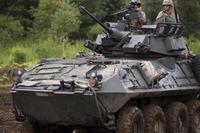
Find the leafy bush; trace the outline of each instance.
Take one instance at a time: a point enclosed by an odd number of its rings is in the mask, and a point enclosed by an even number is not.
[[[4,45],[0,43],[0,66],[2,64],[7,60],[8,56],[8,49],[3,46]]]
[[[196,54],[200,54],[200,40],[197,39],[193,37],[190,37],[188,40],[188,45],[191,51],[192,51]]]
[[[103,21],[112,21],[113,16],[112,18],[110,15],[111,14],[122,9],[126,8],[127,4],[131,1],[129,0],[70,0],[71,2],[76,4],[78,7],[81,6],[85,6],[89,10],[99,19]],[[81,27],[78,33],[76,34],[80,37],[86,37],[88,31],[92,25],[96,24],[96,22],[87,15],[84,12],[83,15],[80,16],[81,23]]]
[[[28,53],[26,48],[18,46],[14,47],[13,47],[11,51],[11,59],[10,57],[11,61],[12,62],[19,63],[23,63],[27,61],[27,59]]]
[[[65,50],[66,52],[66,57],[69,58],[74,58],[77,54],[79,52],[87,52],[91,51],[89,50],[88,49],[84,47],[83,42],[85,41],[82,40],[78,40],[80,41],[75,41],[75,42],[69,45],[68,44]]]
[[[43,33],[49,37],[49,35],[53,35],[54,38],[60,43],[62,43],[67,37],[68,39],[68,35],[73,32],[79,30],[80,21],[79,18],[80,14],[78,9],[74,7],[74,5],[69,3],[68,0],[62,1],[42,0],[40,0],[39,6],[34,15],[35,17],[35,27],[34,27],[37,34],[42,32]]]
[[[21,64],[26,66],[30,66],[31,64],[35,64],[43,58],[62,58],[63,56],[62,51],[65,51],[66,55],[66,58],[72,58],[80,51],[89,51],[83,46],[83,42],[82,40],[78,41],[70,42],[63,44],[65,45],[65,49],[63,49],[62,45],[57,44],[53,38],[51,37],[49,37],[49,38],[45,40],[41,39],[37,39],[35,40],[31,39],[23,40],[17,42],[13,42],[12,45],[15,47],[8,48],[4,48],[0,46],[0,66],[5,67],[3,68],[7,67],[11,68],[20,65],[15,65],[17,64]]]
[[[31,45],[30,50],[31,48],[36,57],[36,60],[40,60],[42,58],[55,58],[62,57],[62,47],[55,42],[50,36],[49,38],[48,38],[45,40],[40,40],[39,38],[38,42],[33,42]]]
[[[78,30],[79,30],[80,21],[79,18],[80,15],[78,9],[77,9],[68,3],[64,2],[63,2],[62,6],[56,10],[52,17],[51,22],[51,34],[60,42],[58,43],[63,43],[64,40],[62,39],[68,38],[68,36],[69,34]]]
[[[8,44],[8,42],[10,42],[14,40],[18,40],[21,36],[22,37],[24,29],[19,20],[17,20],[13,17],[8,16],[0,15],[0,41],[3,45],[3,43],[6,44],[4,43]]]
[[[92,26],[87,34],[89,39],[93,39],[92,40],[96,38],[98,34],[99,34],[103,32],[103,28],[98,24],[97,24],[93,26]]]
[[[150,22],[154,22],[155,21],[158,14],[162,9],[163,8],[162,5],[163,0],[142,0],[142,8],[145,12],[147,17],[147,20],[148,18]]]
[[[38,9],[36,10],[35,10],[34,14],[33,14],[35,18],[34,25],[34,30],[37,32],[48,32],[48,30],[51,26],[51,21],[50,21],[52,16],[55,12],[58,7],[58,2],[53,0],[40,0],[39,3]]]

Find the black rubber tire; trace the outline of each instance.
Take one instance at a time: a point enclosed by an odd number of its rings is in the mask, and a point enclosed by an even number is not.
[[[139,108],[132,106],[134,107],[130,106],[125,107],[123,110],[121,110],[118,116],[117,121],[116,133],[144,133],[144,120],[142,112]]]
[[[194,59],[192,61],[192,69],[198,80],[200,83],[200,55],[196,55]]]
[[[165,110],[167,126],[167,133],[188,133],[189,129],[189,115],[188,110],[185,104],[184,104],[180,102],[175,102],[167,106]]]
[[[166,133],[166,120],[165,115],[163,111],[159,106],[155,105],[147,105],[149,106],[145,107],[143,111],[145,123],[145,133]]]
[[[189,118],[190,126],[189,124],[190,133],[200,133],[200,101],[196,100],[192,100],[190,101],[186,104],[188,108],[189,114]]]

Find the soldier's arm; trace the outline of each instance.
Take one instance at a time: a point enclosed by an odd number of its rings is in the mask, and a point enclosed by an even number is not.
[[[161,13],[160,11],[156,18],[156,20],[163,16],[164,14],[162,10]]]
[[[141,19],[143,24],[145,24],[147,21],[146,15],[144,11],[141,12],[142,18]]]

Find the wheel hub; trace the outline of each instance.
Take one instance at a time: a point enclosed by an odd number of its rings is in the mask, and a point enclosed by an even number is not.
[[[134,125],[135,125],[134,128],[134,133],[139,133],[138,127],[139,129],[138,125],[139,126],[137,122],[135,122]]]
[[[185,130],[185,129],[183,121],[181,117],[179,117],[178,120],[178,128],[180,133],[186,133],[184,132]]]
[[[197,129],[200,130],[200,113],[198,112],[195,116],[195,117],[194,121]]]
[[[154,133],[164,133],[164,128],[163,124],[161,120],[156,120],[154,127]]]

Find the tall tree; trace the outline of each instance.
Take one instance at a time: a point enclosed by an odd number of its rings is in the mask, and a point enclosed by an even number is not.
[[[0,0],[0,14],[6,15],[7,16],[11,16],[17,18],[21,23],[24,27],[25,31],[27,31],[31,28],[33,23],[32,23],[34,18],[32,12],[32,11],[35,7],[36,9],[38,5],[38,0]]]
[[[73,29],[79,30],[78,29],[80,28],[76,28],[79,27],[80,22],[78,16],[79,18],[79,10],[72,4],[70,4],[68,0],[59,0],[55,1],[51,0],[40,0],[39,6],[35,13],[34,12],[35,22],[35,27],[36,31],[41,32],[46,32],[47,34],[51,32],[52,34],[51,30],[55,29],[58,30],[59,28],[60,32],[62,29],[66,29],[66,33],[64,34],[69,34],[69,32],[74,31]],[[77,23],[77,26],[76,25]]]
[[[17,20],[13,17],[4,15],[0,15],[0,43],[5,45],[10,43],[7,42],[10,42],[14,40],[17,40],[22,37],[24,29],[23,28],[23,27],[19,21],[20,20]]]
[[[199,38],[200,38],[200,11],[199,13],[200,7],[200,1],[198,0],[192,0],[188,1],[180,0],[176,0],[177,2],[177,6],[179,10],[180,14],[181,22],[184,26],[184,33],[188,38],[191,35],[193,35]]]
[[[150,21],[150,22],[154,22],[158,14],[162,9],[162,1],[164,0],[142,0],[142,7],[145,12],[147,16],[147,19],[151,20]]]
[[[95,16],[101,20],[107,16],[109,16],[108,18],[110,18],[110,16],[109,15],[123,8],[126,8],[127,4],[130,1],[128,0],[95,0],[70,0],[71,2],[76,4],[78,6],[84,6],[90,10]],[[88,31],[88,29],[89,31],[91,26],[96,24],[91,18],[86,15],[87,14],[81,13],[84,14],[80,17],[81,23],[82,21],[80,31],[77,31],[79,32],[75,35],[76,37],[78,33],[79,36],[85,36]]]
[[[70,34],[78,30],[79,30],[80,23],[79,16],[79,11],[66,1],[60,1],[60,8],[57,9],[53,15],[51,21],[51,28],[50,32],[55,38],[58,42],[60,44],[62,44],[63,48],[63,57],[66,57],[65,50],[65,45],[68,40],[69,33]]]
[[[49,0],[40,0],[39,6],[37,10],[34,15],[35,15],[35,31],[38,33],[45,33],[46,37],[47,37],[50,35],[52,35],[54,39],[59,43],[57,44],[62,44],[63,47],[65,47],[66,42],[68,41],[68,37],[71,33],[76,31],[79,30],[80,22],[79,18],[80,16],[79,10],[72,4],[67,0],[59,0],[55,1]],[[63,56],[65,57],[65,54],[63,50]],[[62,49],[64,50],[65,48]]]

